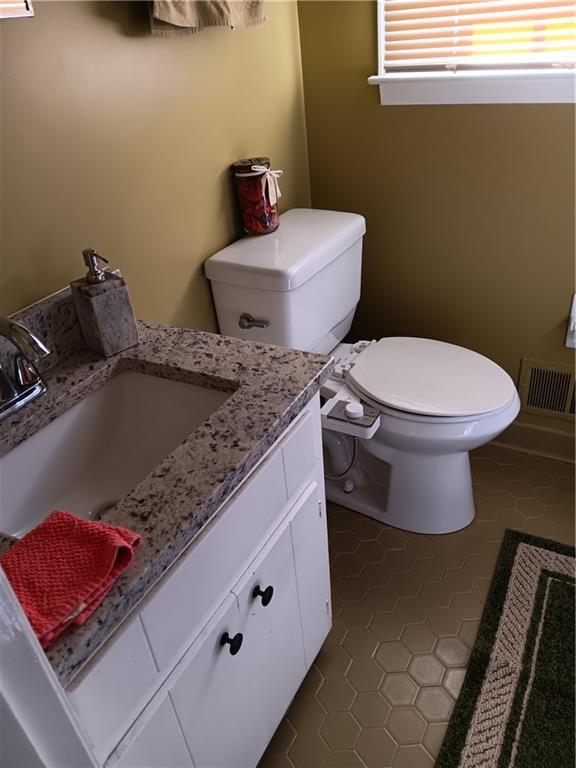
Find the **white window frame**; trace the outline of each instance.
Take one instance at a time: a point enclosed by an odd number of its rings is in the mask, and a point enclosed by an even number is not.
[[[378,52],[378,74],[368,78],[369,85],[379,85],[381,105],[454,104],[523,103],[576,103],[576,71],[572,69],[561,70],[537,69],[479,71],[413,72],[386,72],[384,64],[384,0],[377,0]]]
[[[31,0],[13,0],[10,2],[3,2],[0,0],[0,19],[7,19],[23,17],[31,17],[35,15]]]

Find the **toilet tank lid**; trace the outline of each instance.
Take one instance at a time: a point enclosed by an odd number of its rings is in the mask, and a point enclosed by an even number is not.
[[[364,217],[358,214],[310,209],[293,209],[281,215],[279,228],[273,233],[256,237],[246,236],[213,255],[205,263],[205,275],[211,280],[241,286],[280,291],[292,290],[305,282],[335,259],[363,236],[366,230]]]

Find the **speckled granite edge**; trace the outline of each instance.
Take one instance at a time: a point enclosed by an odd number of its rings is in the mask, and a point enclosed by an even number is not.
[[[140,323],[140,345],[107,360],[98,360],[84,351],[76,354],[46,374],[49,393],[0,425],[0,443],[4,452],[17,445],[119,372],[126,369],[168,377],[230,392],[230,397],[168,457],[112,509],[102,514],[102,521],[127,527],[142,535],[142,542],[129,569],[120,577],[105,600],[85,625],[69,629],[46,653],[62,684],[67,686],[198,533],[328,378],[332,365],[327,357],[190,330]]]
[[[85,346],[83,340],[75,309],[72,301],[70,288],[65,288],[11,315],[14,320],[21,323],[40,338],[50,350],[50,355],[37,363],[38,371],[43,372],[56,365],[69,356],[82,350]],[[0,336],[0,363],[6,370],[10,370],[16,350],[13,344],[7,339]]]

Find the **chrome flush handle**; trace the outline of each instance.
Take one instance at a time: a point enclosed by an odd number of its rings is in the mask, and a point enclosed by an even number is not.
[[[247,313],[243,313],[240,317],[238,323],[239,327],[244,330],[254,328],[267,328],[270,323],[268,320],[262,319],[256,319],[251,315]]]

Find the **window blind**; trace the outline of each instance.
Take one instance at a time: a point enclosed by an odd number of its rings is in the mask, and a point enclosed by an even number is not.
[[[385,71],[407,71],[446,70],[574,67],[576,63],[576,0],[418,0],[383,0],[384,43],[383,60]]]
[[[11,18],[34,15],[31,0],[0,0],[0,18]]]

